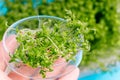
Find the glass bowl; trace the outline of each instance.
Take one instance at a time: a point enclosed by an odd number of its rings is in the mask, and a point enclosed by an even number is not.
[[[61,28],[64,27],[65,22],[66,24],[66,20],[64,20],[64,19],[52,16],[40,15],[42,16],[32,16],[19,20],[11,25],[6,31],[3,37],[3,46],[5,50],[8,55],[10,54],[10,55],[14,54],[14,52],[17,48],[16,46],[13,51],[12,49],[11,51],[11,47],[10,47],[6,44],[12,39],[8,39],[12,36],[15,36],[11,38],[15,38],[15,37],[17,33],[16,29],[17,30],[19,30],[28,28],[33,30],[37,30],[35,29],[40,28],[41,24],[42,26],[44,22],[48,26],[50,27],[56,24],[57,23],[59,23],[61,26]],[[44,80],[51,80],[56,79],[60,77],[68,74],[76,68],[80,63],[82,59],[82,50],[81,50],[76,54],[74,62],[73,60],[67,62],[61,59],[53,65],[54,69],[52,72],[47,72],[47,76]],[[25,78],[32,80],[43,80],[43,78],[41,76],[38,71],[39,71],[39,68],[32,68],[20,62],[19,60],[15,62],[9,63],[7,59],[3,56],[5,61],[6,61],[8,68],[6,70],[7,72],[9,68],[9,73],[12,72],[13,72]],[[10,46],[15,46],[19,44],[17,44],[13,44]],[[66,71],[65,70],[65,69],[70,69]],[[49,22],[47,23],[45,22]]]

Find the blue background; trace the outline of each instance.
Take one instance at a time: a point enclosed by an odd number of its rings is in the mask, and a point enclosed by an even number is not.
[[[118,66],[110,68],[112,70],[106,71],[108,72],[103,72],[95,73],[82,77],[81,77],[77,80],[120,80],[120,65],[118,65]],[[82,75],[82,74],[81,73],[81,75]]]

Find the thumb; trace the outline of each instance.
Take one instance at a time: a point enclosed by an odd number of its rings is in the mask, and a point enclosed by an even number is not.
[[[3,42],[4,41],[0,42],[0,60],[1,64],[0,65],[0,69],[4,71],[9,60],[10,59],[9,54],[8,52],[7,54],[7,52],[3,46]],[[13,53],[18,44],[17,43],[15,36],[16,35],[11,35],[13,36],[8,37],[5,42],[7,44],[5,44],[7,49],[12,53]]]
[[[78,80],[80,70],[78,69],[80,68],[76,68],[74,67],[76,66],[69,66],[64,72],[64,73],[68,72],[71,68],[75,68],[75,69],[71,72],[64,76],[57,80]]]

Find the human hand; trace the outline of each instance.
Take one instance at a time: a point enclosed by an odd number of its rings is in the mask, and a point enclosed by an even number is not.
[[[20,75],[12,71],[8,74],[8,77],[4,72],[7,65],[4,60],[2,56],[3,56],[7,59],[7,63],[9,61],[10,57],[9,56],[5,51],[3,47],[2,42],[0,42],[0,63],[1,61],[0,66],[0,80],[30,80],[25,78],[26,77],[23,77]],[[56,80],[77,80],[77,79],[79,75],[79,69],[77,68],[75,68],[72,72],[66,75],[61,77],[58,79]],[[6,44],[11,52],[13,52],[15,48],[16,46],[17,48],[17,43],[15,37],[16,36],[11,36],[11,37],[7,39]],[[69,71],[71,67],[75,67],[74,66],[70,66],[66,69],[65,69],[63,73],[68,72]],[[54,75],[61,70],[57,69],[57,72],[56,72],[51,75]]]

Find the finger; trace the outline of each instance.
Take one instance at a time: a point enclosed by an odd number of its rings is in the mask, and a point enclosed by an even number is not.
[[[13,80],[30,80],[20,75],[15,73],[16,72],[11,72],[11,74],[7,75]]]
[[[29,80],[29,78],[26,78],[26,77],[32,77],[31,75],[35,72],[36,69],[29,66],[28,66],[22,63],[20,63],[20,64],[16,65],[16,68],[15,69],[16,72],[12,71],[8,75],[12,80]],[[23,76],[26,76],[26,77]],[[18,74],[18,73],[20,73]],[[16,73],[17,72],[17,73]]]
[[[36,68],[35,69],[30,67],[31,66],[28,66],[24,64],[22,66],[21,64],[18,68],[14,69],[19,73],[25,76],[29,77],[33,77],[35,79],[42,78],[42,77],[39,72],[40,69]],[[61,74],[61,72],[67,64],[64,59],[57,59],[59,60],[55,61],[55,63],[53,67],[53,71],[51,72],[47,72],[46,75],[47,78],[50,77],[56,76],[60,74]],[[12,71],[12,73],[11,71],[8,75],[11,79],[16,80],[16,79],[19,80],[29,80],[30,78],[29,79],[22,76]]]
[[[47,77],[59,76],[58,75],[62,74],[63,69],[66,67],[67,63],[65,60],[66,59],[60,58],[56,61],[55,62],[55,63],[53,67],[53,71],[51,72],[47,72],[46,76],[47,74]]]
[[[12,35],[9,37],[8,38],[6,41],[6,46],[9,52],[11,53],[15,52],[14,51],[18,46],[17,40],[16,39],[16,35]]]
[[[64,72],[64,73],[69,72],[70,69],[71,71],[71,68],[75,68],[73,71],[68,74],[67,74],[59,79],[57,80],[77,80],[79,76],[79,72],[80,72],[78,68],[76,68],[73,66],[69,66]]]
[[[4,71],[9,60],[10,59],[9,54],[5,49],[5,47],[3,47],[3,42],[0,42],[0,63],[1,61],[0,65],[0,69],[3,71]],[[6,44],[6,48],[8,49],[8,51],[12,53],[14,51],[18,44],[17,43],[16,38],[15,40],[15,35],[10,36],[5,42]]]
[[[6,75],[3,71],[2,71],[0,69],[0,80],[12,80],[7,76]],[[16,80],[17,80],[17,79],[16,78]]]
[[[12,73],[8,76],[13,80],[30,80],[28,79],[27,79],[24,77],[20,75],[13,72],[10,72]]]
[[[5,63],[3,57],[3,51],[2,42],[0,42],[0,70],[2,70],[3,72],[5,65],[4,67]]]

